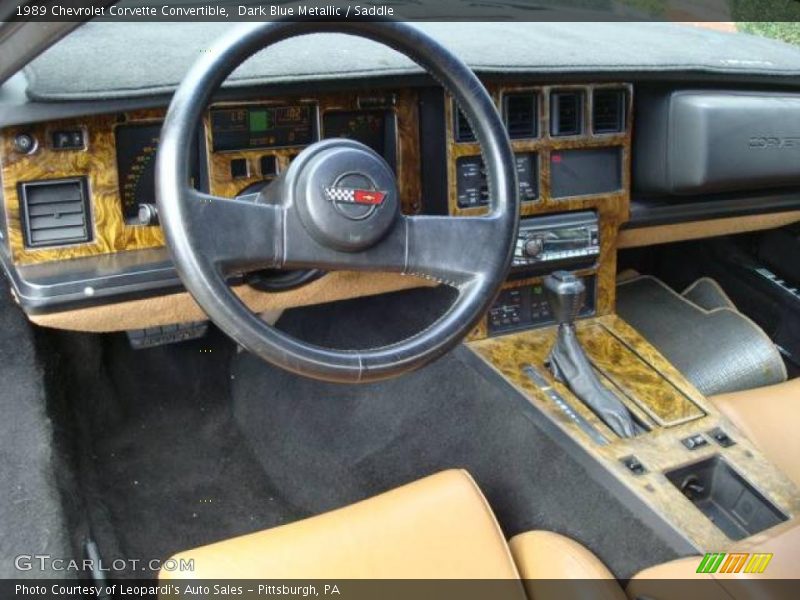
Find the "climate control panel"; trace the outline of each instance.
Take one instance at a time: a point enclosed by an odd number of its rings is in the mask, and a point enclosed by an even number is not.
[[[488,312],[488,331],[490,335],[498,334],[510,331],[553,324],[555,321],[548,303],[545,297],[543,287],[541,283],[523,284],[502,291]],[[586,296],[584,305],[579,312],[580,317],[592,316],[595,312],[596,278],[593,274],[585,278]]]

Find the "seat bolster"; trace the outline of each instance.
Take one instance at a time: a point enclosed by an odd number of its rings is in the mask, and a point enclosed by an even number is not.
[[[713,396],[709,398],[719,410],[726,417],[755,445],[793,481],[800,487],[800,439],[793,424],[800,423],[800,378],[779,384],[743,391]]]
[[[532,600],[547,600],[561,598],[589,598],[601,600],[624,600],[625,596],[614,576],[602,562],[590,551],[580,544],[560,534],[544,531],[530,531],[516,536],[510,541],[510,548],[520,574],[524,580],[528,597]]]
[[[177,555],[175,559],[194,560],[194,572],[160,572],[160,578],[235,579],[518,579],[518,574],[504,537],[484,497],[468,473],[462,470],[445,471],[346,507],[294,523],[191,550]]]

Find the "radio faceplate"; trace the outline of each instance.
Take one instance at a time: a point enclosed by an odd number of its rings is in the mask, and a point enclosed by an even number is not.
[[[543,265],[550,269],[555,266],[570,265],[574,268],[594,265],[600,252],[600,243],[598,219],[596,213],[589,211],[578,212],[525,219],[521,220],[512,266],[515,270]]]

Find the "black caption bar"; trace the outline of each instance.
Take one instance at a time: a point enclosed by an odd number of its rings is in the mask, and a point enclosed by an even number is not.
[[[0,595],[3,599],[62,600],[88,599],[205,600],[261,600],[267,598],[286,600],[328,599],[335,600],[408,600],[439,600],[453,598],[461,600],[525,600],[526,592],[534,597],[597,598],[623,595],[621,585],[613,580],[566,579],[530,580],[289,580],[282,581],[256,580],[121,580],[98,584],[90,580],[66,579],[62,580],[0,580]],[[712,578],[691,580],[633,580],[628,588],[641,598],[697,598],[719,596],[719,583]],[[798,598],[800,580],[754,579],[726,580],[726,591],[734,597]]]
[[[388,18],[413,21],[429,20],[446,21],[616,21],[780,22],[800,21],[800,2],[796,0],[697,0],[688,4],[685,0],[529,0],[377,0],[352,1],[276,0],[271,2],[218,0],[173,0],[168,2],[151,0],[42,0],[18,0],[14,2],[3,2],[0,8],[0,21],[80,22],[92,19],[135,22],[162,21],[257,21],[284,19],[313,19]]]

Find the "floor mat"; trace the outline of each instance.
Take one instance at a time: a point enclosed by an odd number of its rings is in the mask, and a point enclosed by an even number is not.
[[[229,388],[229,365],[234,346],[215,329],[206,339],[159,348],[132,351],[124,335],[102,337],[62,334],[71,351],[65,382],[76,414],[82,422],[80,482],[87,500],[92,533],[107,564],[115,558],[162,559],[178,551],[284,523],[301,515],[285,504],[252,454],[232,418]],[[127,572],[119,575],[140,576],[148,574]]]
[[[654,277],[644,276],[618,284],[617,289],[617,313],[664,355],[688,380],[706,396],[760,387],[786,380],[786,372],[783,361],[773,343],[760,328],[738,312],[727,307],[706,310],[688,301]]]
[[[707,277],[703,277],[698,279],[681,293],[683,297],[705,310],[709,311],[721,308],[725,308],[737,310],[737,308],[724,291],[715,280]]]

